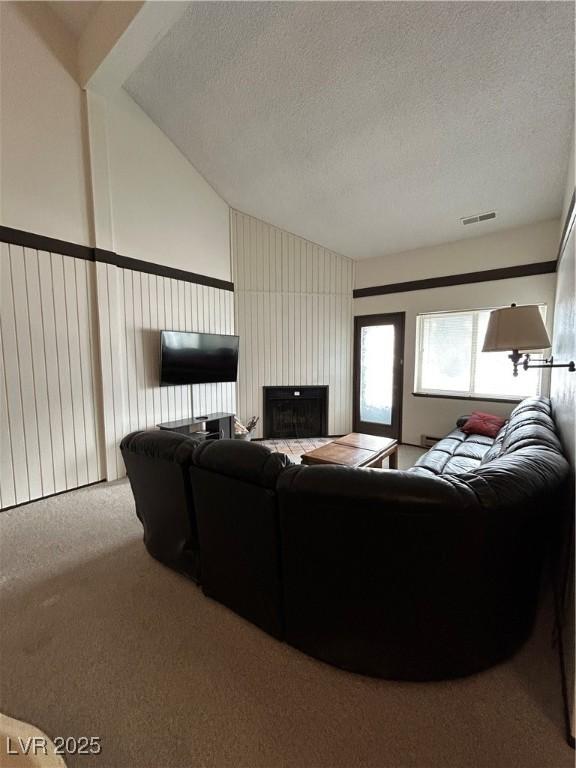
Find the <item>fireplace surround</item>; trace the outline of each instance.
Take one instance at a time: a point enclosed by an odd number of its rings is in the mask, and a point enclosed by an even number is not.
[[[264,386],[263,391],[263,424],[264,438],[303,438],[327,436],[328,386]]]

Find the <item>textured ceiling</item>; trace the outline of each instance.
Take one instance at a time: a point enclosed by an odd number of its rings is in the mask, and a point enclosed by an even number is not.
[[[559,215],[568,163],[573,110],[574,4],[559,2],[295,2],[189,3],[184,15],[127,81],[125,88],[230,205],[353,258],[365,258],[480,235]],[[497,209],[495,221],[462,227],[460,217]]]
[[[100,1],[84,0],[71,1],[67,0],[61,0],[48,3],[52,9],[75,37],[79,38],[100,4]]]

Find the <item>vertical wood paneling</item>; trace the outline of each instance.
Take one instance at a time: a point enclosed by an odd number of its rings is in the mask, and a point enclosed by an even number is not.
[[[97,438],[100,430],[102,407],[99,389],[100,388],[99,357],[97,347],[96,324],[96,314],[94,310],[95,286],[95,264],[81,260],[75,260],[77,292],[80,354],[80,358],[83,374],[83,399],[85,426],[85,442],[87,454],[88,482],[96,482],[104,477],[101,461],[100,442]]]
[[[25,277],[27,288],[29,316],[29,326],[32,362],[34,375],[35,407],[38,433],[42,487],[42,495],[47,495],[55,492],[54,473],[54,460],[52,446],[46,365],[44,343],[38,257],[37,251],[30,249],[25,249],[24,255]]]
[[[129,283],[122,270],[107,269],[108,303],[110,314],[110,358],[112,362],[111,376],[112,392],[112,402],[114,406],[114,433],[111,437],[111,448],[115,461],[107,466],[107,479],[123,476],[123,463],[119,448],[121,438],[133,428],[130,421],[130,410],[128,385],[133,357],[133,351],[126,333],[126,310],[123,300],[125,294],[125,285]],[[105,399],[102,407],[106,411],[108,404]],[[116,364],[116,361],[126,361],[126,365]],[[115,463],[116,476],[113,469]]]
[[[44,351],[48,389],[49,415],[52,447],[54,480],[54,491],[67,489],[66,476],[66,467],[63,406],[62,401],[56,333],[55,308],[53,288],[53,276],[51,255],[47,252],[39,252],[38,258],[41,299],[41,312],[43,325]]]
[[[39,435],[36,410],[35,387],[28,309],[28,293],[25,272],[24,252],[22,246],[9,246],[16,342],[16,360],[18,367],[21,403],[23,418],[29,493],[31,498],[39,498],[42,494],[42,482],[40,460]]]
[[[2,243],[0,285],[1,295],[0,318],[1,351],[0,390],[1,451],[0,458],[0,505],[4,508],[102,479],[98,406],[94,385],[99,377],[94,346],[94,265],[65,256]]]
[[[161,422],[216,411],[235,412],[235,385],[221,384],[197,385],[193,387],[159,387],[159,330],[192,330],[219,333],[234,333],[234,295],[228,291],[124,269],[112,265],[97,263],[98,304],[101,343],[106,459],[106,475],[109,480],[124,476],[125,470],[118,447],[123,436],[133,430],[151,428]]]
[[[257,436],[262,436],[262,387],[269,385],[329,385],[329,433],[340,434],[350,431],[352,418],[352,314],[353,262],[317,245],[239,212],[231,211],[231,240],[235,289],[236,328],[240,336],[240,352],[237,411],[241,419],[247,419],[254,415],[261,416]]]
[[[100,354],[102,377],[102,398],[107,407],[103,407],[105,455],[105,466],[108,468],[116,463],[115,450],[115,419],[116,409],[114,405],[114,395],[112,375],[113,365],[119,366],[122,361],[112,359],[111,333],[112,333],[110,322],[111,316],[107,264],[97,263],[96,268],[97,294],[99,325],[99,335],[101,348]]]
[[[84,429],[83,376],[80,353],[78,322],[77,293],[75,270],[75,259],[62,257],[63,261],[65,306],[66,328],[66,334],[68,351],[68,361],[70,380],[70,397],[72,404],[72,421],[74,437],[74,447],[76,466],[76,477],[75,486],[88,484],[87,452]]]
[[[1,295],[1,321],[4,363],[4,382],[7,405],[7,418],[10,434],[11,454],[2,454],[1,460],[3,467],[3,481],[11,471],[13,477],[14,493],[14,503],[20,503],[30,498],[30,491],[28,479],[27,458],[18,358],[18,344],[14,312],[14,299],[9,246],[2,243],[1,277],[0,281]],[[8,494],[8,482],[3,483],[3,496],[5,487]]]
[[[5,361],[3,336],[0,332],[0,447],[0,456],[3,457],[0,463],[0,507],[11,506],[16,503],[16,494],[14,474],[12,462],[5,459],[12,456],[12,447],[10,422],[8,408],[5,367]]]
[[[52,265],[52,294],[54,305],[54,311],[56,342],[56,354],[58,363],[64,442],[64,453],[66,484],[66,488],[78,487],[78,472],[76,462],[76,437],[74,421],[74,411],[72,401],[72,381],[71,377],[66,305],[66,290],[64,272],[64,259],[63,255],[52,253],[51,257]]]

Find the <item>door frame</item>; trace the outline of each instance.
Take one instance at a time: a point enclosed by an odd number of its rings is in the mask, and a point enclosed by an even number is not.
[[[404,383],[403,379],[404,371],[405,335],[405,312],[394,312],[363,315],[355,315],[354,320],[353,381],[353,428],[355,432],[362,432],[360,417],[360,336],[362,327],[368,325],[377,325],[389,323],[393,323],[397,331],[395,338],[395,363],[393,375],[393,399],[398,403],[397,416],[397,435],[396,439],[401,443],[402,437],[402,424]],[[394,423],[390,427],[374,425],[375,430],[372,434],[387,436],[386,432],[393,431]]]

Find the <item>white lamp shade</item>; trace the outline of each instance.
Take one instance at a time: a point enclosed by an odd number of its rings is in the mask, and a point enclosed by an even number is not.
[[[514,351],[542,350],[550,347],[551,343],[539,310],[537,305],[519,306],[514,306],[491,311],[482,352],[499,351]]]

